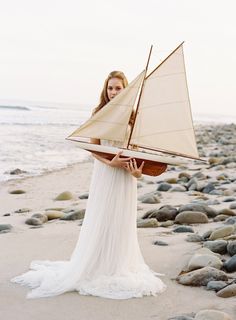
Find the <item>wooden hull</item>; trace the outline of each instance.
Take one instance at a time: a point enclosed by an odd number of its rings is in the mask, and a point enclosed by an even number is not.
[[[187,163],[183,159],[174,158],[170,156],[163,156],[150,153],[132,150],[115,147],[101,145],[88,143],[79,141],[73,139],[69,139],[77,142],[77,146],[83,149],[101,156],[107,159],[111,160],[119,151],[123,151],[121,157],[131,157],[136,159],[138,167],[144,160],[145,162],[143,169],[143,174],[153,176],[157,176],[163,173],[166,169],[168,164],[177,165]]]

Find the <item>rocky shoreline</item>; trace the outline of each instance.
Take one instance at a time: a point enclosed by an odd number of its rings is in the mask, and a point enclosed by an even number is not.
[[[138,182],[138,210],[137,225],[140,242],[148,240],[141,237],[151,237],[146,245],[146,252],[159,252],[167,261],[171,261],[171,257],[166,257],[164,250],[168,252],[174,248],[176,242],[180,241],[183,247],[189,246],[188,256],[183,258],[184,250],[176,251],[175,255],[180,261],[177,269],[169,270],[163,269],[164,273],[169,273],[169,281],[175,290],[184,290],[187,286],[193,290],[198,287],[199,302],[198,309],[193,303],[192,310],[182,305],[182,311],[176,309],[174,303],[169,313],[165,310],[159,319],[187,320],[236,319],[236,307],[235,303],[236,295],[236,125],[232,124],[212,125],[197,125],[195,129],[200,156],[208,162],[193,161],[187,166],[169,166],[165,173],[157,177],[143,176]],[[62,227],[64,223],[75,224],[80,228],[82,224],[88,196],[90,178],[92,169],[92,161],[41,176],[6,182],[2,188],[0,194],[7,203],[0,208],[0,237],[8,237],[8,241],[12,241],[11,236],[20,233],[26,233],[33,229],[35,233],[46,227],[48,233],[54,224]],[[208,293],[210,302],[206,305],[201,299],[202,292]],[[150,261],[155,261],[150,255]]]

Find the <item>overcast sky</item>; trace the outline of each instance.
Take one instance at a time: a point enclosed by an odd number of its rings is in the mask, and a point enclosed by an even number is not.
[[[180,42],[185,41],[184,48],[187,73],[192,109],[194,113],[214,113],[231,115],[236,115],[236,92],[235,88],[236,62],[236,1],[232,0],[124,0],[39,0],[10,0],[1,2],[0,19],[0,41],[1,45],[0,56],[0,99],[41,101],[96,105],[106,76],[112,70],[123,70],[130,82],[140,72],[144,69],[150,45],[154,45],[150,66],[150,70],[175,48]]]

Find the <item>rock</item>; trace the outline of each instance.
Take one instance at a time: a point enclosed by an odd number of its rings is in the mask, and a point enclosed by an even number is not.
[[[220,214],[213,219],[214,222],[225,221],[228,217],[228,215]]]
[[[232,202],[234,203],[231,203],[229,208],[232,209],[236,209],[236,202]]]
[[[214,230],[208,230],[204,232],[202,236],[204,240],[209,239],[210,236],[213,231]]]
[[[192,318],[192,316],[184,315],[178,315],[180,316],[175,316],[167,319],[170,320],[194,320],[194,314]]]
[[[153,244],[156,245],[164,246],[168,246],[168,243],[164,242],[165,241],[156,240],[156,242],[155,240]]]
[[[146,213],[145,214],[143,217],[145,219],[146,217],[153,218],[155,217],[158,221],[161,221],[174,220],[178,212],[176,208],[169,205],[167,205],[160,208],[161,209],[156,209],[150,210]]]
[[[19,189],[15,189],[17,190],[13,190],[8,193],[12,194],[22,194],[26,193],[26,191]]]
[[[226,202],[232,202],[236,200],[236,198],[234,197],[227,197],[221,201]]]
[[[204,188],[202,191],[203,193],[207,193],[208,195],[213,189],[214,191],[215,187],[212,183],[208,183]]]
[[[195,317],[194,320],[233,320],[229,315],[224,312],[216,310],[202,310],[198,312]]]
[[[79,196],[79,199],[88,199],[89,195],[88,191],[87,193],[85,193]]]
[[[64,214],[60,219],[61,220],[76,220],[83,219],[85,214],[85,209],[79,209],[75,210],[71,210],[70,212]]]
[[[166,183],[171,184],[176,184],[177,182],[177,178],[169,178],[165,180]]]
[[[158,196],[156,195],[151,195],[149,196],[148,196],[144,198],[143,197],[142,203],[146,203],[153,204],[160,203],[160,200]]]
[[[194,233],[193,227],[192,229],[191,227],[182,225],[183,226],[178,226],[173,229],[173,232],[178,233],[182,233],[187,232]]]
[[[185,172],[181,172],[178,176],[178,178],[181,178],[179,179],[183,178],[183,177],[188,179],[189,181],[191,177],[191,175]]]
[[[176,216],[175,221],[176,223],[185,224],[203,223],[209,223],[207,215],[201,212],[195,211],[184,211],[182,212],[181,212]]]
[[[44,223],[48,221],[48,218],[46,214],[38,213],[36,213],[32,215],[31,218],[36,218],[40,220],[40,222],[41,220],[43,224]]]
[[[203,241],[203,240],[202,236],[201,236],[197,234],[189,234],[191,235],[187,235],[186,241],[189,242],[199,242]]]
[[[225,254],[227,251],[227,241],[223,240],[217,240],[213,241],[207,241],[202,245],[205,247],[216,253],[223,254]]]
[[[213,290],[217,292],[227,285],[227,283],[223,281],[209,281],[206,288],[208,290]]]
[[[32,210],[28,208],[21,208],[19,209],[14,211],[14,213],[24,213],[29,212]]]
[[[233,234],[235,230],[236,229],[232,226],[225,226],[227,227],[222,227],[217,229],[212,232],[209,238],[209,240],[213,240],[220,239],[229,235]]]
[[[199,180],[205,180],[207,178],[206,175],[205,176],[202,172],[198,172],[196,173],[191,177],[194,178],[195,178]]]
[[[62,218],[65,214],[64,212],[55,210],[47,210],[45,213],[49,221],[50,220]]]
[[[179,212],[188,211],[196,211],[204,213],[210,218],[214,218],[217,214],[217,211],[211,208],[206,205],[200,204],[187,204],[179,207]]]
[[[230,256],[236,255],[236,240],[233,241],[228,243],[227,248],[227,250]]]
[[[68,191],[66,191],[61,193],[53,200],[60,201],[64,201],[74,199],[74,197],[72,193]]]
[[[236,296],[236,283],[234,283],[229,285],[217,292],[217,296],[224,298],[226,298]]]
[[[163,192],[167,191],[172,188],[172,185],[168,183],[163,183],[165,182],[161,183],[160,183],[157,188],[158,191],[165,191]]]
[[[217,269],[221,269],[223,265],[222,261],[217,257],[212,255],[204,254],[194,254],[192,258],[190,260],[188,264],[188,270],[190,271],[201,268],[209,266]]]
[[[226,219],[224,223],[227,224],[236,224],[236,216],[232,217],[231,217],[227,219]]]
[[[169,220],[162,222],[158,225],[161,227],[168,227],[174,225],[174,221],[170,220]]]
[[[141,201],[147,198],[148,197],[157,196],[161,197],[161,192],[157,191],[153,191],[155,192],[150,192],[145,194],[138,197],[138,200]]]
[[[28,218],[25,222],[26,224],[35,226],[42,225],[43,224],[42,220],[41,220],[37,218],[33,218],[35,217],[31,218]]]
[[[178,185],[177,186],[173,186],[172,188],[167,191],[171,192],[185,192],[187,190],[184,186]]]
[[[207,285],[208,282],[214,280],[218,280],[227,281],[228,277],[226,273],[222,271],[212,267],[207,266],[203,268],[195,270],[179,276],[176,279],[180,284],[194,286],[203,286]]]
[[[149,218],[151,219],[139,219],[137,222],[137,227],[140,228],[149,228],[158,227],[159,225],[158,221],[154,218]]]
[[[0,224],[0,232],[7,230],[10,231],[12,229],[12,225],[10,224]]]
[[[232,210],[227,208],[223,208],[225,209],[222,209],[218,211],[218,215],[221,214],[229,216],[236,216],[235,212]]]
[[[228,272],[232,272],[236,271],[236,255],[235,255],[233,256],[232,256],[229,260],[225,262],[223,266],[224,266],[225,270]]]
[[[221,255],[217,253],[212,252],[212,251],[205,247],[203,247],[195,251],[196,254],[206,254],[215,256],[221,259]]]
[[[47,211],[51,211],[49,210],[57,211],[61,211],[66,209],[62,207],[54,207],[52,208],[48,208],[44,210]]]
[[[23,173],[27,173],[27,171],[22,170],[18,168],[15,169],[10,171],[9,174],[14,175],[22,174]]]

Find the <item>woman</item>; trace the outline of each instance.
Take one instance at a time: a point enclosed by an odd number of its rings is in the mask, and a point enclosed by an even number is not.
[[[137,178],[141,176],[144,162],[138,168],[136,162],[130,158],[121,158],[119,152],[111,161],[94,154],[95,159],[86,210],[78,241],[69,261],[32,261],[30,266],[31,270],[10,280],[31,287],[32,291],[28,293],[27,298],[36,298],[54,296],[69,291],[76,291],[84,295],[91,295],[114,299],[126,299],[134,297],[141,297],[147,295],[155,295],[165,290],[166,286],[157,276],[161,274],[152,271],[146,264],[142,256],[138,243],[136,222],[137,214]],[[98,112],[105,104],[116,96],[127,84],[126,78],[122,72],[115,71],[110,73],[105,82],[99,105],[93,113]],[[95,139],[91,139],[91,143],[118,146],[120,142]]]

